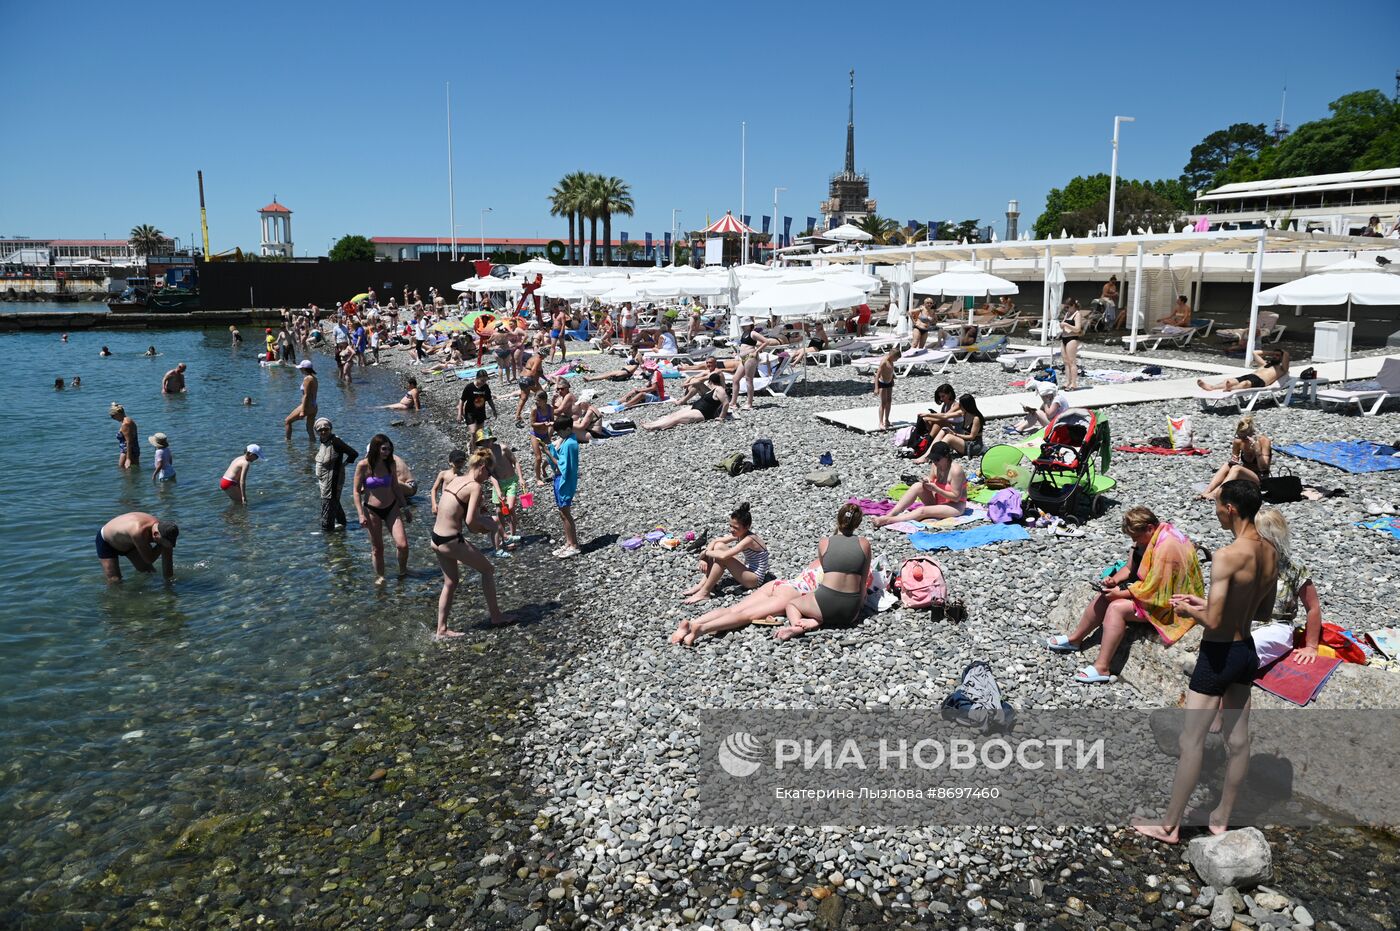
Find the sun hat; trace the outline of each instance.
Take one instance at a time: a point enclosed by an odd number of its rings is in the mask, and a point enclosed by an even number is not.
[[[303,359],[298,363],[297,368],[301,370],[313,370],[313,363],[308,359]]]
[[[1042,396],[1050,396],[1057,392],[1057,388],[1054,384],[1047,382],[1038,382],[1035,383],[1035,390]]]
[[[152,445],[158,448],[165,448],[169,445],[167,436],[162,432],[157,432],[149,437],[148,440]]]
[[[259,444],[249,444],[246,448],[246,453],[252,455],[256,458],[259,459],[263,458],[263,453]]]

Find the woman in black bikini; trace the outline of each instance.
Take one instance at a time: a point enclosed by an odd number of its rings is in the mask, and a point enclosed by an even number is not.
[[[1256,432],[1252,415],[1246,415],[1237,423],[1236,434],[1229,460],[1219,468],[1205,490],[1200,494],[1200,498],[1211,499],[1218,497],[1220,488],[1224,483],[1236,479],[1242,479],[1258,485],[1269,475],[1272,453],[1271,439],[1267,436]]]
[[[399,578],[406,577],[409,551],[405,525],[408,519],[406,504],[397,476],[397,463],[393,454],[393,444],[386,435],[376,434],[370,441],[366,457],[357,464],[353,482],[354,499],[360,522],[367,530],[371,545],[372,563],[376,575],[375,584],[383,584],[385,575],[384,532],[387,527],[398,551]]]
[[[789,625],[776,631],[775,636],[783,641],[821,627],[848,627],[860,620],[871,563],[871,548],[868,540],[853,535],[863,516],[859,507],[848,502],[837,511],[836,533],[822,540],[818,547],[822,579],[813,593],[800,596],[785,607]]]
[[[980,454],[984,447],[982,436],[985,419],[972,394],[963,394],[958,400],[958,409],[961,413],[961,423],[955,428],[951,422],[939,430],[933,435],[931,444],[922,457],[918,458],[914,462],[926,462],[934,444],[941,442],[946,443],[956,454],[971,456]]]
[[[708,378],[698,398],[688,406],[657,420],[641,424],[644,430],[662,430],[685,424],[722,418],[729,407],[729,397],[724,387],[723,374],[714,371]]]
[[[494,459],[488,450],[478,449],[470,458],[466,472],[445,484],[430,537],[443,573],[443,585],[439,600],[435,639],[458,637],[462,634],[448,627],[447,620],[460,579],[459,563],[481,574],[483,592],[491,624],[497,626],[509,623],[511,619],[501,613],[497,600],[493,565],[465,538],[464,527],[494,537],[494,524],[482,508],[483,488],[490,477]]]

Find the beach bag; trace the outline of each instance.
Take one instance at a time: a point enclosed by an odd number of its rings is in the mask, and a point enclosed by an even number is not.
[[[964,669],[959,686],[943,700],[940,711],[942,719],[964,726],[978,729],[984,734],[996,731],[1008,732],[1014,727],[1016,712],[1004,699],[989,664],[984,661],[975,661]]]
[[[1169,417],[1169,433],[1170,447],[1174,449],[1187,449],[1194,448],[1194,434],[1192,422],[1190,416],[1177,417]]]
[[[1264,668],[1292,651],[1294,647],[1293,627],[1286,623],[1271,623],[1251,631],[1260,669]]]
[[[948,595],[946,579],[939,563],[931,557],[914,557],[904,561],[900,569],[897,586],[902,605],[907,608],[934,610],[940,617]]]
[[[758,439],[753,442],[751,449],[754,470],[773,468],[779,465],[775,455],[772,441],[768,439]]]
[[[1021,493],[1016,488],[1004,488],[995,494],[987,506],[987,513],[989,521],[999,524],[1009,524],[1019,522],[1022,518],[1023,514]]]
[[[807,474],[805,477],[807,483],[820,487],[837,487],[840,483],[840,479],[838,474],[832,469],[820,469]]]
[[[891,607],[897,599],[891,588],[894,579],[887,562],[883,556],[873,556],[871,568],[863,605],[865,611],[869,613],[877,613]]]
[[[901,447],[906,446],[908,441],[913,433],[914,428],[910,425],[897,430],[892,439],[892,445],[896,447]]]
[[[1272,504],[1302,501],[1302,482],[1300,478],[1290,472],[1283,470],[1282,474],[1272,474],[1262,479],[1261,484],[1261,494],[1264,500]]]
[[[716,469],[723,471],[728,475],[732,477],[736,476],[745,471],[744,467],[747,463],[746,459],[742,453],[735,453],[715,465]]]

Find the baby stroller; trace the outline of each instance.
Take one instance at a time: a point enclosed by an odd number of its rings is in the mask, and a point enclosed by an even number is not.
[[[1081,509],[1099,517],[1107,507],[1101,495],[1113,487],[1114,482],[1106,476],[1111,454],[1108,423],[1088,409],[1070,409],[1058,416],[1046,429],[1040,451],[1032,461],[1032,472],[1027,491],[1028,500],[1043,511],[1063,517],[1076,517]]]

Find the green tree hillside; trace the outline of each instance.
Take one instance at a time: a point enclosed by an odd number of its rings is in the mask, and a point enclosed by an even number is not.
[[[332,247],[329,253],[329,260],[335,262],[364,261],[375,261],[375,250],[372,241],[363,235],[352,234],[341,237]]]

